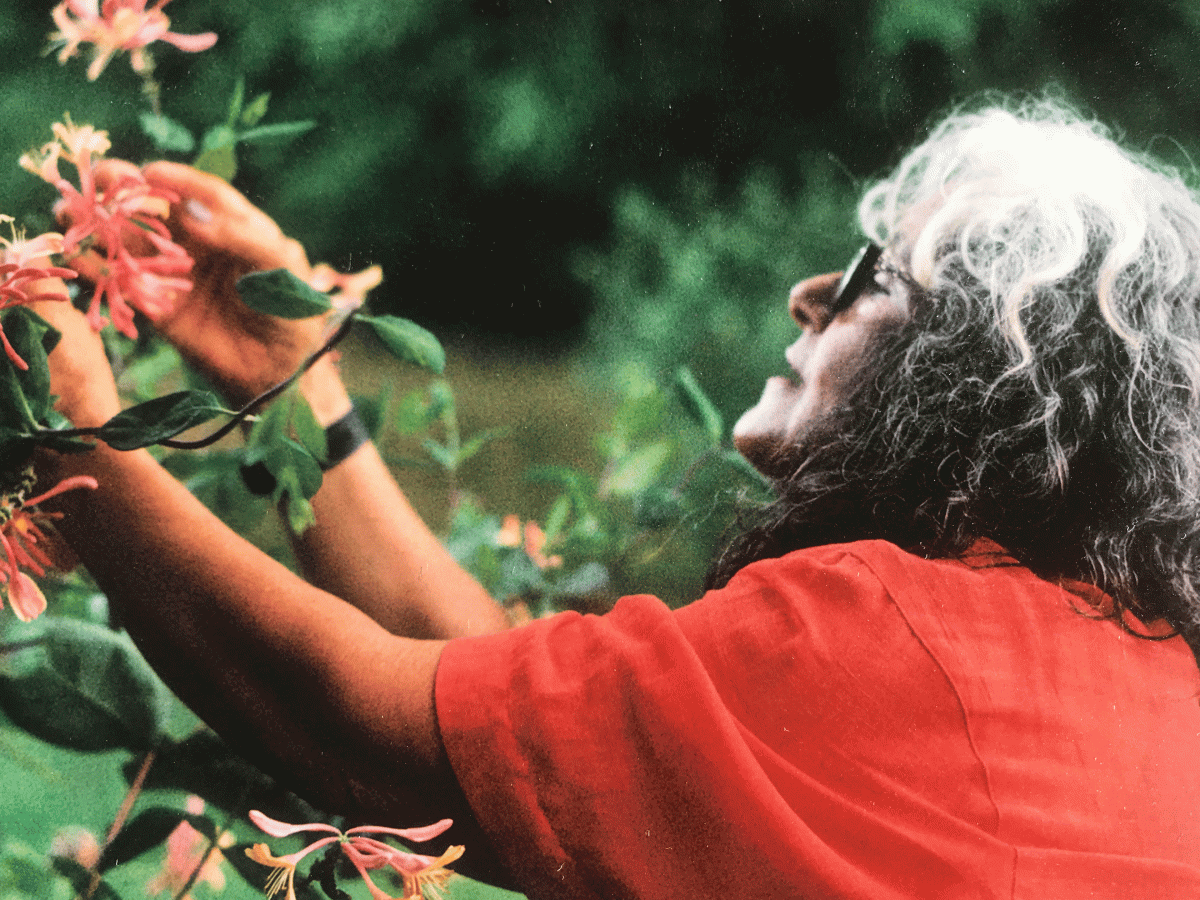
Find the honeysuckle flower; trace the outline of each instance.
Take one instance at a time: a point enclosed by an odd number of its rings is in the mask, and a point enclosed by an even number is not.
[[[509,515],[502,520],[501,530],[497,534],[496,541],[499,546],[514,548],[523,547],[524,551],[539,569],[558,568],[564,561],[560,555],[547,556],[544,552],[546,541],[546,534],[535,521],[526,522],[522,530],[519,516]]]
[[[60,829],[52,839],[50,847],[50,856],[70,859],[86,869],[90,869],[98,863],[101,855],[101,848],[97,839],[91,831],[79,826]]]
[[[49,281],[48,279],[74,278],[76,273],[68,269],[47,265],[30,265],[17,261],[9,261],[8,248],[0,255],[0,300],[0,311],[10,307],[39,301],[52,300],[64,301],[69,299],[59,281]],[[28,364],[14,349],[0,324],[0,345],[11,362],[23,371],[28,370]],[[49,246],[53,241],[35,239],[34,247]],[[16,255],[18,259],[23,255],[33,253],[27,248],[21,248]],[[42,235],[48,239],[51,235]]]
[[[402,851],[369,835],[385,835],[419,843],[433,839],[451,826],[453,820],[445,819],[425,827],[400,829],[377,826],[357,826],[343,832],[325,823],[289,824],[272,819],[255,810],[250,812],[251,821],[261,830],[275,838],[308,832],[326,834],[297,852],[280,857],[273,856],[266,844],[257,844],[246,851],[247,856],[259,863],[274,868],[265,885],[268,898],[286,890],[285,900],[295,900],[294,884],[297,865],[306,857],[324,847],[337,843],[363,879],[374,900],[397,900],[373,883],[368,872],[388,866],[401,877],[404,892],[399,900],[417,900],[424,896],[424,887],[440,889],[452,873],[444,867],[461,857],[463,846],[451,846],[437,858]]]
[[[38,504],[65,491],[82,488],[94,489],[98,487],[96,479],[90,476],[76,476],[65,479],[47,491],[30,498],[25,496],[34,484],[32,469],[27,469],[16,484],[0,496],[0,547],[4,554],[4,560],[0,561],[0,579],[10,606],[20,621],[29,622],[45,611],[47,604],[45,596],[32,579],[20,569],[27,569],[41,577],[54,563],[37,544],[46,538],[40,525],[61,518],[63,513],[44,512],[36,508]]]
[[[86,315],[97,331],[106,324],[100,308],[105,301],[114,327],[127,336],[135,338],[134,309],[154,319],[170,311],[176,295],[192,290],[192,281],[184,276],[194,264],[185,250],[173,241],[163,221],[178,195],[149,184],[139,170],[131,166],[112,169],[112,177],[103,191],[98,187],[93,165],[94,158],[103,155],[109,147],[107,134],[87,126],[76,126],[68,120],[53,126],[55,139],[39,150],[21,156],[21,165],[55,186],[62,196],[54,211],[71,223],[63,238],[62,252],[69,257],[84,257],[96,287]],[[73,165],[78,173],[79,188],[60,174],[59,161]],[[135,256],[130,246],[143,250],[148,244],[152,254]]]
[[[383,271],[379,265],[373,265],[357,273],[341,273],[325,263],[319,263],[312,267],[309,285],[320,292],[330,292],[330,299],[336,309],[343,311],[355,310],[362,306],[369,291],[377,287],[383,281]]]
[[[204,882],[216,890],[223,889],[227,880],[221,866],[224,856],[211,845],[209,840],[184,820],[171,832],[166,841],[166,853],[161,871],[146,885],[147,895],[154,896],[166,892],[180,900],[191,900],[190,892],[178,894],[191,880],[193,885]],[[204,813],[205,804],[201,798],[193,795],[187,799],[186,808],[189,813],[197,815]],[[225,847],[232,846],[236,839],[226,831],[218,837],[218,845]],[[192,876],[199,866],[199,870],[193,880]]]
[[[211,32],[194,35],[182,35],[170,31],[170,20],[161,10],[170,0],[159,0],[151,9],[146,9],[147,0],[105,0],[102,4],[95,0],[62,0],[51,13],[58,30],[49,36],[53,46],[62,45],[58,58],[60,65],[76,54],[82,43],[93,44],[93,56],[87,72],[88,80],[95,80],[115,53],[129,50],[132,69],[140,74],[147,70],[149,59],[144,47],[160,39],[186,52],[199,52],[215,45],[217,35]]]
[[[0,261],[24,267],[36,262],[40,264],[55,255],[63,254],[64,236],[57,233],[45,233],[32,238],[26,238],[23,229],[18,228],[13,217],[0,214],[0,223],[7,223],[10,228],[11,238],[0,237]],[[65,269],[59,269],[60,277],[74,277],[75,272]]]

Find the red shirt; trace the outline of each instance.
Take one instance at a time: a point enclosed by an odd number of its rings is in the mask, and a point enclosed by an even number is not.
[[[726,586],[675,612],[647,595],[624,598],[608,616],[559,615],[504,634],[451,641],[440,663],[435,700],[448,757],[476,814],[521,887],[533,898],[905,898],[1095,898],[1165,900],[1200,897],[1200,671],[1183,640],[1145,641],[1093,616],[1080,598],[994,553],[960,561],[925,561],[882,541],[805,550],[748,566]]]

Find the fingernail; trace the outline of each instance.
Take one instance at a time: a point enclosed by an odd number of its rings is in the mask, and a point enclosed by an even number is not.
[[[212,214],[208,208],[194,199],[188,199],[184,205],[186,213],[191,217],[201,223],[209,223],[212,219]]]

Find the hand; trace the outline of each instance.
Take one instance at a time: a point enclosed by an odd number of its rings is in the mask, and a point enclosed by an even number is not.
[[[312,274],[302,245],[284,235],[278,225],[222,179],[179,164],[158,161],[142,171],[149,184],[178,194],[166,221],[174,239],[194,258],[191,292],[177,296],[171,312],[155,319],[155,327],[232,402],[239,406],[292,373],[321,342],[323,324],[321,317],[294,322],[260,314],[246,307],[235,290],[236,280],[251,271],[286,268],[307,282]],[[103,186],[133,167],[128,163],[112,160],[97,166],[97,182]],[[70,263],[87,277],[90,260],[85,255]],[[130,248],[134,253],[149,252],[148,248]]]

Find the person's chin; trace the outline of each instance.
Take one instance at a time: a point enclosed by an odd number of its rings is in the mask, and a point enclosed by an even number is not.
[[[761,398],[757,404],[743,413],[732,430],[733,443],[738,452],[760,472],[770,478],[786,477],[790,458],[794,456],[782,424],[788,421],[797,398],[798,388],[786,378],[774,377],[767,381]]]

